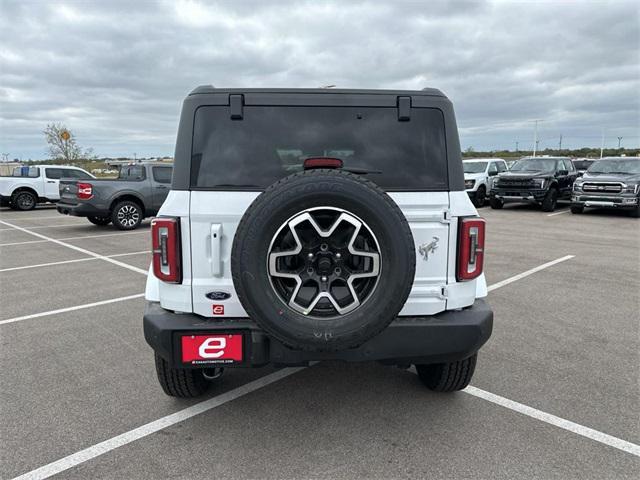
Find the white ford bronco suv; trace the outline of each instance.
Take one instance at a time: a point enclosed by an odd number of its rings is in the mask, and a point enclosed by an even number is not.
[[[374,361],[405,367],[414,364],[423,383],[435,392],[465,389],[473,375],[478,351],[491,335],[493,314],[483,299],[488,293],[483,272],[485,225],[466,194],[457,128],[451,102],[438,90],[407,91],[300,89],[221,89],[205,86],[196,88],[184,101],[178,133],[171,190],[152,225],[153,259],[147,282],[143,334],[155,352],[157,376],[165,394],[190,398],[204,393],[225,367],[296,366],[319,360]]]

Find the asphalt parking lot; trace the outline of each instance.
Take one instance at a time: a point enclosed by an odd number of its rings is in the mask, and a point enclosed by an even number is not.
[[[640,348],[640,222],[623,214],[600,212],[572,215],[564,207],[550,215],[527,206],[508,206],[502,210],[480,209],[488,224],[486,273],[495,320],[493,336],[481,352],[471,388],[454,394],[435,394],[422,387],[414,372],[372,364],[319,363],[304,369],[227,370],[219,386],[203,399],[187,401],[166,397],[156,382],[152,351],[145,343],[141,328],[145,274],[149,261],[148,221],[141,230],[123,233],[41,207],[31,212],[0,211],[0,308],[1,478],[45,478],[56,473],[59,478],[595,478],[635,478],[640,470],[640,390],[638,379]]]

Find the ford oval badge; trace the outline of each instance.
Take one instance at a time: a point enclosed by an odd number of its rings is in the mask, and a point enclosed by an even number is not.
[[[229,299],[232,296],[229,293],[221,291],[214,291],[206,294],[206,297],[212,300],[218,301],[225,300]]]

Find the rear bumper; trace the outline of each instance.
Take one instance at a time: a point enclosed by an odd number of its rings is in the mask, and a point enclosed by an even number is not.
[[[280,366],[291,365],[305,365],[312,361],[324,360],[363,361],[379,361],[391,364],[423,364],[447,362],[464,359],[476,353],[492,334],[493,312],[484,300],[476,300],[473,306],[459,311],[447,311],[436,315],[424,317],[399,317],[378,335],[357,348],[335,352],[309,352],[290,349],[268,335],[249,318],[213,320],[191,314],[177,314],[162,308],[155,302],[147,302],[143,320],[144,335],[147,342],[157,353],[175,367],[193,368],[181,363],[180,336],[189,334],[244,333],[248,349],[242,366],[248,367],[272,364]]]
[[[638,197],[632,194],[625,195],[621,194],[617,195],[613,194],[599,195],[578,193],[574,192],[571,199],[571,204],[575,206],[603,208],[628,209],[632,209],[637,207],[640,200]]]
[[[110,213],[108,209],[97,208],[89,203],[81,203],[75,204],[58,202],[56,208],[59,213],[67,215],[85,217],[91,216],[95,216],[102,217],[110,215]]]

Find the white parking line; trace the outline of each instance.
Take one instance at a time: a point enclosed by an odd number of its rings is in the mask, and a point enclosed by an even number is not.
[[[574,255],[568,255],[546,263],[501,281],[494,284],[488,287],[489,292],[514,282],[557,264],[566,261],[575,257]]]
[[[42,241],[49,241],[68,248],[105,261],[132,271],[146,275],[147,271],[107,257],[88,250],[62,241],[64,239],[55,239],[29,230],[0,220],[0,223],[12,227],[16,228],[16,229],[42,239]],[[132,232],[135,233],[148,233],[146,232]],[[98,235],[102,237],[107,235]],[[123,235],[121,234],[113,234],[116,235]]]
[[[30,319],[53,315],[63,313],[109,304],[128,300],[143,297],[145,293],[130,295],[86,304],[49,311],[17,317],[12,318],[0,321],[0,325],[4,325]]]
[[[549,217],[564,214],[570,212],[570,210],[566,209],[568,210],[564,210],[557,212],[549,214],[546,215]]]
[[[53,262],[31,265],[1,269],[0,268],[0,272],[14,271],[19,270],[36,268],[59,265],[65,264],[97,260],[99,258],[93,257],[88,258],[83,258],[64,261]],[[143,251],[124,253],[104,256],[107,258],[129,256],[150,253],[150,250],[144,250]]]
[[[571,432],[636,456],[640,457],[640,445],[635,444],[590,428],[525,405],[508,399],[504,397],[488,392],[472,386],[468,386],[463,392],[501,406],[543,422],[547,423]]]
[[[24,228],[28,228],[31,230],[35,229],[56,228],[60,228],[74,226],[86,226],[84,223],[78,222],[77,223],[71,224],[56,225],[48,226],[34,226],[22,227]],[[11,231],[16,229],[14,228],[2,228],[4,229],[0,229],[0,232],[5,231]]]
[[[149,233],[146,231],[138,231],[134,232],[127,232],[84,236],[67,237],[59,239],[54,239],[59,241],[68,240],[72,240],[92,238],[106,237],[124,235],[133,235],[138,234]],[[37,240],[18,242],[6,243],[0,244],[0,247],[6,246],[10,246],[28,244],[33,244],[44,243],[48,241],[52,241],[55,240],[47,236],[46,239],[41,240]],[[16,225],[15,229],[38,236],[36,233],[22,227],[17,227]],[[0,223],[6,224],[8,223],[0,220]]]
[[[229,391],[134,429],[99,443],[15,478],[14,480],[28,480],[45,479],[118,448],[217,407],[285,378],[302,370],[307,367],[295,367],[280,370],[255,380]]]

